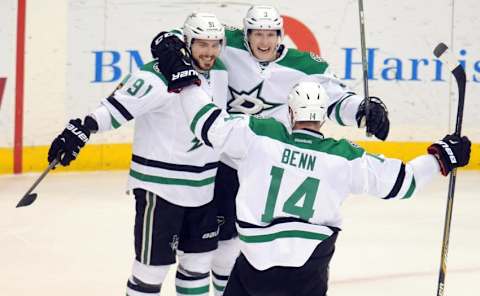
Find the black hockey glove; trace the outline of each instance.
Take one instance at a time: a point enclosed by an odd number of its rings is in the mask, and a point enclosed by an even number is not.
[[[366,118],[366,129],[367,133],[373,134],[379,139],[384,141],[387,137],[389,132],[389,126],[388,111],[385,105],[380,98],[376,97],[370,97],[368,118],[366,115],[366,100],[364,99],[359,106],[358,110],[356,114],[356,120],[359,127],[363,127],[363,122]]]
[[[153,57],[158,60],[159,67],[162,73],[168,81],[168,92],[180,92],[183,87],[194,84],[200,85],[201,82],[196,71],[193,67],[190,53],[185,44],[185,43],[172,33],[165,32],[161,32],[151,41],[151,52]]]
[[[90,129],[86,125],[82,125],[81,119],[71,119],[68,124],[61,134],[55,138],[50,146],[48,153],[48,162],[51,163],[55,158],[59,158],[60,162],[63,166],[68,166],[72,160],[76,159],[77,156],[81,148],[86,144],[89,139],[90,133]],[[86,118],[92,118],[89,116]],[[84,121],[88,122],[87,119]]]
[[[442,175],[447,176],[450,171],[455,168],[464,166],[468,164],[470,157],[471,147],[471,143],[469,139],[465,136],[461,137],[456,135],[446,135],[443,139],[436,142],[429,146],[427,150],[429,154],[431,154],[435,156],[439,164]]]

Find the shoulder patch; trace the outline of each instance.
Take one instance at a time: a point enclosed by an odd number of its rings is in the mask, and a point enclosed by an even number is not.
[[[345,139],[349,144],[355,148],[360,149],[362,149],[359,145],[349,140]]]
[[[312,52],[310,52],[310,57],[314,60],[321,63],[326,63],[326,62],[323,58],[316,54]]]
[[[241,29],[235,26],[228,25],[224,24],[224,26],[225,30],[230,31],[241,31]]]
[[[313,53],[301,51],[294,49],[290,48],[287,52],[283,59],[279,60],[277,64],[297,70],[303,72],[308,75],[317,74],[323,74],[328,67],[328,63],[320,57]]]
[[[150,72],[154,74],[166,85],[168,84],[167,81],[167,79],[165,77],[161,72],[158,65],[158,61],[156,60],[154,60],[144,65],[141,69],[141,71],[145,71]]]

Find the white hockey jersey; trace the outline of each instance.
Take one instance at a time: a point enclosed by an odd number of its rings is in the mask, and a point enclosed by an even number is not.
[[[157,61],[152,61],[142,67],[140,71],[127,76],[112,95],[102,101],[100,107],[92,113],[99,123],[100,131],[116,128],[128,121],[135,119],[135,125],[133,145],[133,152],[128,183],[128,189],[140,188],[153,192],[171,203],[182,206],[191,207],[201,206],[212,200],[214,181],[218,164],[218,153],[207,147],[195,137],[189,129],[189,124],[182,110],[178,94],[167,92],[166,80],[158,68]],[[225,108],[227,92],[227,73],[221,61],[217,59],[214,67],[209,73],[209,80],[200,74],[202,89],[209,95],[209,100]]]
[[[243,31],[230,27],[226,27],[227,47],[221,52],[221,57],[229,73],[229,98],[227,112],[232,113],[241,113],[255,115],[259,114],[263,117],[273,117],[289,125],[288,108],[288,95],[295,84],[300,81],[309,80],[318,82],[324,87],[330,99],[328,111],[328,117],[341,125],[356,126],[355,115],[362,98],[352,93],[342,82],[329,72],[327,62],[314,54],[290,48],[284,48],[279,57],[274,61],[264,65],[255,60],[245,46]]]
[[[202,141],[207,142],[215,149],[237,163],[240,187],[236,198],[237,220],[237,228],[240,239],[240,250],[257,270],[264,270],[273,266],[302,266],[308,259],[316,247],[342,225],[340,206],[349,194],[367,193],[385,199],[408,199],[434,175],[439,173],[439,165],[432,155],[421,156],[405,164],[397,159],[391,159],[369,154],[359,147],[346,140],[336,140],[324,137],[319,133],[309,130],[295,130],[291,133],[276,119],[259,119],[252,116],[222,113],[214,104],[208,104],[208,99],[199,87],[190,87],[183,91],[182,104],[191,123],[192,130]]]

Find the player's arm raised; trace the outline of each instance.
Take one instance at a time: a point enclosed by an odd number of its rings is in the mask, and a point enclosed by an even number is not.
[[[312,59],[318,59],[318,61],[312,61],[312,63],[317,63],[318,67],[311,67],[314,69],[316,68],[321,69],[321,74],[312,74],[309,78],[318,82],[324,87],[330,99],[327,115],[329,119],[340,125],[347,126],[356,126],[360,128],[366,128],[367,132],[372,134],[381,140],[385,140],[388,136],[390,123],[388,116],[388,111],[385,105],[381,99],[377,97],[370,97],[369,111],[367,116],[366,107],[366,100],[349,89],[343,82],[330,72],[328,64],[319,58],[312,55]]]
[[[460,137],[453,135],[447,135],[445,138],[432,144],[428,149],[428,154],[417,157],[409,162],[405,163],[398,159],[386,158],[382,156],[366,153],[360,158],[351,162],[351,186],[352,193],[365,193],[385,199],[405,199],[409,198],[432,179],[440,173],[445,176],[454,168],[461,167],[468,164],[470,156],[470,149],[471,143],[467,137]]]

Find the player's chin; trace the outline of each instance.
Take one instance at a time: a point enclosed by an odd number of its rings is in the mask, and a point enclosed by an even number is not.
[[[270,51],[265,51],[257,50],[255,54],[256,58],[263,61],[267,61],[271,60],[274,55],[273,51],[269,50]]]
[[[198,65],[200,69],[200,70],[207,71],[211,70],[213,67],[214,63],[212,62],[202,62]]]

